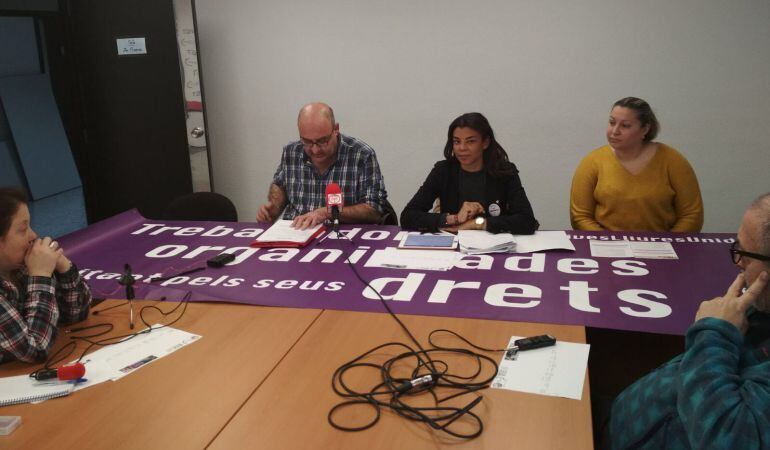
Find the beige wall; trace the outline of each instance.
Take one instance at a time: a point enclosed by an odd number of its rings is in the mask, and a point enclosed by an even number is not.
[[[727,1],[705,0],[628,2],[608,0],[526,2],[517,0],[468,2],[452,0],[310,1],[196,0],[200,49],[215,189],[234,199],[243,220],[251,220],[264,198],[283,145],[296,137],[295,117],[302,103],[323,99],[334,106],[342,131],[363,139],[377,150],[390,197],[397,211],[403,207],[441,155],[448,123],[459,114],[476,110],[488,116],[502,144],[517,165],[543,229],[569,228],[568,207],[569,187],[574,168],[585,153],[604,143],[605,120],[613,100],[633,94],[651,102],[663,125],[659,139],[681,150],[699,175],[706,208],[705,231],[735,231],[743,209],[756,194],[770,189],[770,6],[766,0]]]

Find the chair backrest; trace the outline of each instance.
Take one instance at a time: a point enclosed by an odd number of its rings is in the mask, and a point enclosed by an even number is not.
[[[392,206],[386,198],[383,208],[383,214],[380,220],[380,225],[393,225],[398,226],[398,215]]]
[[[217,193],[209,192],[195,192],[175,199],[168,204],[164,211],[164,219],[169,220],[186,220],[193,221],[197,220],[210,221],[225,221],[236,222],[238,219],[237,211],[231,200],[225,196]]]

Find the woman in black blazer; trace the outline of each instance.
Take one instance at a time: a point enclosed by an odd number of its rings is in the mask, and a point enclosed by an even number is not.
[[[539,226],[520,180],[516,166],[508,160],[508,155],[495,139],[493,130],[485,117],[479,113],[466,113],[454,120],[449,127],[444,153],[445,160],[436,163],[427,178],[401,214],[402,228],[423,231],[478,229],[494,233],[533,234]],[[437,197],[440,202],[440,213],[430,212]]]

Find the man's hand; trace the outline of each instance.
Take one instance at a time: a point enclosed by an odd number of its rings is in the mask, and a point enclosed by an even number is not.
[[[484,214],[484,207],[477,202],[463,202],[460,210],[457,215],[458,226],[466,222],[475,218],[476,216]]]
[[[712,317],[725,320],[729,322],[738,328],[742,334],[746,332],[748,326],[746,318],[746,312],[749,307],[753,305],[757,297],[764,289],[768,281],[768,272],[762,272],[747,290],[742,295],[741,290],[745,285],[744,273],[739,274],[727,291],[723,297],[718,297],[711,300],[702,302],[696,314],[695,321],[708,317]]]
[[[271,184],[269,190],[267,203],[260,206],[258,210],[256,220],[259,222],[274,222],[286,205],[287,201],[287,197],[285,191],[280,187],[275,184]]]
[[[280,212],[276,206],[272,202],[268,202],[268,203],[261,205],[257,213],[256,220],[259,222],[274,222],[274,219]]]
[[[322,207],[300,216],[295,217],[292,223],[292,227],[297,229],[302,230],[315,226],[321,223],[328,218],[326,207]]]

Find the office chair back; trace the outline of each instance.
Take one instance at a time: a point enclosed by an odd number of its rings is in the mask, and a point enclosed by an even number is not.
[[[386,198],[383,208],[383,214],[380,220],[380,225],[393,225],[398,226],[398,215],[392,206]]]
[[[209,192],[196,192],[176,198],[164,209],[164,219],[169,220],[206,221],[225,221],[234,222],[238,221],[237,211],[231,200],[225,196],[217,193]]]

